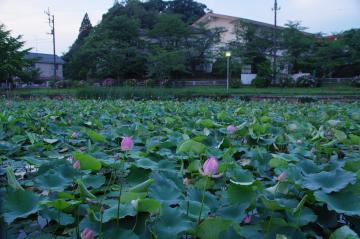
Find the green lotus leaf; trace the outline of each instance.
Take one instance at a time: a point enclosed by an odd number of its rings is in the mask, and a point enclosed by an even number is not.
[[[336,230],[330,235],[329,239],[357,239],[359,238],[357,234],[357,233],[352,230],[347,226],[342,226]]]
[[[347,140],[347,135],[342,131],[338,130],[334,130],[334,135],[336,139],[340,141],[340,142],[345,140],[346,138]]]
[[[85,185],[87,185],[87,186],[95,189],[99,188],[103,185],[105,184],[105,180],[106,180],[105,176],[101,175],[93,175],[89,174],[91,175],[86,175],[82,178]]]
[[[6,223],[10,224],[14,221],[19,218],[25,218],[31,214],[36,213],[39,209],[41,199],[38,195],[32,192],[24,190],[8,190],[5,194],[2,205],[2,215]]]
[[[200,154],[205,153],[205,152],[207,148],[204,144],[200,143],[190,139],[191,140],[187,140],[178,146],[177,151],[177,153],[187,153]]]
[[[224,219],[231,220],[238,223],[242,222],[246,215],[246,206],[245,206],[241,204],[236,204],[234,205],[226,206],[221,208],[217,211],[216,215]]]
[[[339,191],[344,188],[349,184],[354,184],[356,181],[356,174],[342,170],[334,170],[336,171],[326,172],[325,171],[315,174],[310,174],[308,175],[302,180],[301,185],[305,188],[312,190],[316,190],[320,189],[327,193],[335,192]]]
[[[221,127],[221,125],[209,119],[201,119],[196,122],[196,123],[200,125],[205,128],[212,128]]]
[[[130,202],[127,204],[120,204],[119,213],[119,219],[124,218],[127,216],[135,216],[137,213],[135,209]],[[103,214],[103,223],[109,222],[109,221],[117,218],[118,214],[118,207],[116,204],[110,208],[106,209]]]
[[[158,169],[158,167],[159,167],[157,162],[151,160],[151,159],[146,158],[142,158],[135,161],[137,162],[134,162],[134,165],[139,168],[149,169],[154,170]]]
[[[183,186],[181,179],[178,178],[176,173],[164,172],[161,173],[156,173],[151,176],[155,179],[155,183],[149,188],[149,196],[160,201],[164,201],[170,203],[177,203],[177,201],[182,195],[182,189],[179,185]]]
[[[228,199],[230,203],[235,204],[241,204],[245,206],[246,207],[250,206],[250,204],[252,204],[256,198],[256,194],[252,186],[245,186],[233,184],[231,184],[228,188],[227,193]]]
[[[355,134],[350,134],[349,137],[352,143],[358,145],[360,145],[360,136],[354,135]]]
[[[60,192],[64,190],[64,188],[68,186],[71,182],[66,179],[62,176],[60,172],[53,169],[52,169],[47,172],[37,177],[34,181],[37,186],[45,190],[52,189],[50,190]]]
[[[80,179],[76,181],[78,185],[80,191],[80,195],[83,197],[86,197],[92,199],[96,199],[96,196],[91,193],[87,188],[83,182],[83,181],[80,180]]]
[[[234,223],[233,221],[220,218],[210,218],[205,220],[198,226],[197,231],[197,236],[201,239],[219,239],[219,234],[229,229]]]
[[[101,162],[95,158],[89,155],[83,154],[79,152],[75,152],[73,155],[75,160],[76,160],[80,161],[80,165],[82,170],[100,170],[102,165],[101,166]]]
[[[47,203],[45,204],[55,208],[59,210],[64,210],[72,206],[73,204],[70,203],[62,199],[58,199],[54,201],[45,202]]]
[[[87,130],[87,132],[86,132],[89,138],[94,142],[106,142],[106,140],[104,136],[99,134],[96,132],[92,130]]]
[[[149,179],[129,189],[129,192],[138,193],[143,193],[148,191],[148,188],[156,181],[153,179]]]
[[[42,209],[39,214],[44,218],[48,220],[49,221],[53,220],[60,224],[60,225],[64,226],[72,224],[75,222],[75,218],[71,215],[60,211],[58,209],[52,208],[44,208],[46,209]]]
[[[116,228],[117,226],[115,228],[111,228],[106,230],[103,235],[105,237],[103,238],[120,239],[139,239],[139,236],[134,233],[133,231],[129,230],[125,230],[120,228]]]
[[[7,182],[8,184],[11,188],[16,190],[17,189],[23,189],[22,187],[17,180],[13,170],[12,167],[8,167],[6,168]]]
[[[185,215],[180,208],[172,208],[167,206],[163,206],[161,209],[161,213],[160,214],[159,219],[155,225],[153,226],[153,230],[156,234],[158,239],[169,239],[178,238],[178,234],[188,231],[194,227],[194,223],[189,220]]]
[[[195,220],[197,220],[199,216],[201,207],[201,202],[189,200],[181,200],[180,204],[180,208],[191,218]],[[210,211],[209,207],[205,204],[203,205],[202,214],[202,218],[206,217]]]
[[[153,214],[159,212],[161,206],[160,202],[154,199],[150,199],[149,198],[145,199],[141,199],[137,201],[137,211],[140,212],[147,212]]]
[[[304,226],[312,222],[315,222],[317,218],[317,215],[310,210],[310,209],[305,207],[295,215],[292,214],[294,213],[287,213],[288,221],[295,224],[299,226]]]
[[[254,183],[254,179],[252,173],[248,171],[241,168],[241,167],[236,165],[235,167],[231,167],[227,172],[227,176],[231,178],[230,179],[231,183],[238,184],[236,185],[248,186],[253,184]]]
[[[350,191],[339,192],[330,194],[327,194],[321,191],[317,191],[314,195],[317,200],[321,202],[326,203],[328,208],[335,211],[339,213],[343,213],[347,215],[351,216],[355,215],[360,216],[360,206],[359,202],[360,200],[360,196]]]

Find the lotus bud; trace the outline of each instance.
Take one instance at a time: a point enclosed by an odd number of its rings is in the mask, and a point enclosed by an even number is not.
[[[94,233],[91,229],[87,228],[85,228],[81,234],[81,239],[95,239],[95,237]]]
[[[80,162],[81,161],[77,160],[73,163],[73,168],[78,169],[80,169]]]
[[[303,143],[302,140],[297,140],[296,143],[297,145],[301,145]]]
[[[243,223],[246,224],[250,224],[252,220],[252,216],[250,215],[247,216],[243,219]]]
[[[124,151],[128,151],[132,150],[132,149],[134,145],[134,143],[132,137],[125,137],[122,139],[121,146],[121,150]]]
[[[233,125],[231,125],[227,127],[227,131],[229,134],[233,134],[237,131],[237,127]]]
[[[213,156],[209,158],[208,158],[203,165],[203,171],[204,175],[211,177],[212,176],[216,175],[218,172],[218,163],[217,159]]]
[[[288,176],[286,172],[282,172],[278,177],[277,180],[280,182],[282,182],[286,180]]]
[[[79,133],[77,132],[73,132],[71,136],[73,138],[78,138],[79,137]]]

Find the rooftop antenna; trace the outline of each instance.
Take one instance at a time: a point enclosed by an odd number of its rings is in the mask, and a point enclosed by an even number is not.
[[[274,0],[274,6],[272,9],[274,12],[274,20],[273,37],[273,83],[276,83],[277,75],[277,17],[278,11],[282,10],[281,9],[278,5],[277,0]]]
[[[48,10],[44,11],[48,18],[48,23],[50,28],[50,32],[46,34],[52,35],[53,41],[53,76],[54,80],[56,80],[57,73],[56,64],[56,55],[55,38],[55,16],[50,13],[50,9],[48,7]]]

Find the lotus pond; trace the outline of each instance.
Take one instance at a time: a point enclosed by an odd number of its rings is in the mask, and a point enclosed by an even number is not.
[[[360,230],[360,103],[331,103],[291,104],[284,102],[245,102],[234,99],[222,101],[200,99],[182,102],[172,101],[106,101],[72,100],[59,101],[42,99],[37,101],[0,101],[0,111],[1,215],[2,233],[5,238],[121,238],[196,239],[277,238],[281,239],[322,238],[340,239],[347,238],[359,238]]]

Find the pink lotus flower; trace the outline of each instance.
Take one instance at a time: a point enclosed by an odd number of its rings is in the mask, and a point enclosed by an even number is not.
[[[281,182],[285,181],[286,180],[288,176],[286,172],[282,172],[277,178],[278,181]]]
[[[81,164],[80,166],[80,162],[81,161],[77,160],[73,163],[73,168],[77,169],[81,169],[80,168]]]
[[[218,174],[218,162],[216,158],[217,157],[212,156],[211,157],[207,159],[203,165],[202,169],[200,169],[200,174],[204,176],[208,176],[213,178],[217,178],[222,176],[224,174]]]
[[[91,229],[87,228],[85,228],[81,234],[81,239],[95,239],[95,237],[94,233]]]
[[[132,149],[134,145],[134,143],[132,137],[125,137],[122,139],[121,146],[121,150],[124,151],[128,151],[132,150]]]
[[[243,223],[246,224],[250,224],[252,220],[252,216],[250,215],[247,216],[243,219]]]
[[[227,127],[227,130],[229,134],[233,134],[237,131],[237,127],[233,125],[231,125]]]

